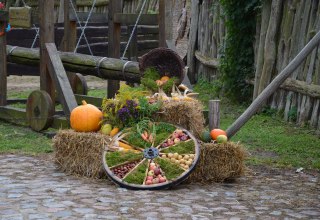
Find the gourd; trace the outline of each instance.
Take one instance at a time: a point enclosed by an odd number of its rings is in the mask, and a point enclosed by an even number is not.
[[[82,101],[82,105],[79,106],[73,109],[70,116],[70,122],[71,128],[78,132],[94,132],[99,130],[100,128],[100,122],[103,116],[102,112],[95,106],[90,104],[88,104],[84,101]]]
[[[211,130],[210,134],[212,139],[215,140],[216,140],[219,135],[223,135],[227,136],[227,134],[224,130],[220,129],[215,129]]]

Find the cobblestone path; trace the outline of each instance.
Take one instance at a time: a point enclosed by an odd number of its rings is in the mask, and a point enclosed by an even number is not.
[[[0,155],[0,219],[234,219],[320,219],[320,186],[318,176],[299,174],[290,171],[262,172],[242,178],[233,183],[203,185],[181,185],[173,190],[153,191],[132,191],[120,188],[105,180],[94,180],[67,175],[59,171],[52,161],[38,158],[14,155]]]

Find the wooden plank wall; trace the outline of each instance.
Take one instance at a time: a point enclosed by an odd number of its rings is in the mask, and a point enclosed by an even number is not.
[[[191,16],[191,26],[189,31],[190,35],[188,47],[188,58],[187,62],[191,72],[190,77],[194,82],[201,78],[205,78],[211,81],[215,79],[218,75],[216,67],[212,68],[212,66],[206,64],[206,62],[201,62],[201,60],[196,58],[196,54],[200,55],[204,60],[209,61],[213,59],[219,58],[219,51],[223,46],[226,32],[224,24],[224,20],[222,17],[222,9],[219,4],[219,0],[204,0],[202,1],[196,0],[192,1]]]
[[[255,84],[254,97],[256,97],[270,82],[299,52],[307,43],[320,29],[320,4],[318,0],[296,0],[298,1],[286,0],[281,1],[275,0],[267,0],[262,7],[261,12],[257,18],[256,39],[254,46],[255,52],[255,79],[252,84]],[[277,111],[282,112],[286,121],[293,121],[302,126],[306,125],[310,125],[314,128],[320,130],[320,101],[319,97],[310,92],[310,87],[317,91],[317,95],[320,91],[320,45],[293,74],[289,80],[270,98],[268,105]],[[215,79],[219,74],[214,65],[208,65],[209,61],[213,61],[220,56],[219,51],[223,48],[226,31],[224,24],[224,20],[221,16],[222,10],[219,4],[218,0],[206,0],[200,1],[196,0],[191,2],[198,4],[192,6],[192,21],[197,20],[198,25],[191,25],[190,32],[189,44],[188,53],[188,65],[193,72],[191,73],[197,81],[201,76],[210,80]],[[197,37],[193,36],[196,31]]]

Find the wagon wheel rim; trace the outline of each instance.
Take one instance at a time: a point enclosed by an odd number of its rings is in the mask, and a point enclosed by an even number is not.
[[[174,146],[181,146],[176,144],[169,147],[164,148],[161,146],[166,140],[161,141],[157,146],[144,149],[144,152],[137,150],[137,154],[141,156],[140,159],[134,160],[129,160],[118,164],[114,166],[108,164],[108,155],[112,155],[108,149],[104,150],[103,155],[103,165],[106,173],[109,178],[114,182],[120,186],[128,189],[149,190],[161,189],[170,188],[180,183],[186,179],[191,173],[195,168],[199,160],[200,154],[200,149],[199,144],[196,138],[188,131],[184,129],[177,126],[173,126],[177,129],[181,130],[189,137],[188,141],[194,145],[193,149],[193,153],[194,157],[192,162],[188,168],[183,169],[182,165],[173,162],[169,160],[161,157],[165,154],[176,148]],[[177,168],[177,172],[176,177],[172,178],[168,176],[165,182],[153,183],[151,185],[147,185],[148,176],[153,173],[149,173],[153,162],[155,164],[155,170],[159,168],[160,172],[160,176],[169,174],[172,176],[172,171],[168,172],[169,167],[171,169]],[[120,169],[126,166],[126,163],[132,163],[135,162],[135,165],[127,171],[127,173],[122,175],[122,177],[117,176],[117,172],[113,169]],[[128,177],[135,177],[134,174],[141,175],[140,182],[139,184],[129,182]],[[114,139],[116,139],[124,133],[121,132],[116,135]],[[128,152],[122,152],[124,156]],[[147,154],[153,151],[153,155]],[[145,168],[145,172],[142,176],[142,172]],[[158,175],[154,175],[153,178],[157,178]],[[173,133],[169,135],[172,136]]]

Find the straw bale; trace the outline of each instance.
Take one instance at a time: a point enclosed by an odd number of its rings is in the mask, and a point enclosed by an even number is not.
[[[103,168],[102,159],[103,152],[105,148],[110,142],[110,137],[97,133],[82,133],[69,130],[60,130],[53,140],[55,152],[55,160],[62,170],[65,172],[81,176],[93,178],[101,178],[106,176]],[[201,183],[222,182],[226,180],[237,178],[244,175],[245,169],[244,161],[247,154],[243,147],[239,143],[228,142],[224,144],[206,143],[201,142],[200,159],[195,169],[187,179],[185,183]]]
[[[76,132],[72,130],[60,130],[57,134],[53,139],[53,143],[55,154],[55,161],[60,167],[63,172],[69,173],[92,178],[96,178],[104,176],[104,173],[102,161],[102,156],[104,148],[110,141],[110,137],[99,133],[90,133]]]
[[[198,138],[199,138],[204,128],[205,121],[203,113],[203,106],[199,100],[193,99],[195,100],[181,101],[176,101],[164,102],[161,108],[160,121],[164,121],[170,123],[180,126],[188,130]]]
[[[186,181],[188,183],[201,183],[222,182],[228,180],[237,178],[245,174],[245,167],[244,160],[246,159],[247,153],[243,147],[239,143],[228,142],[223,144],[209,143],[201,143],[200,158],[197,165],[195,169],[191,174]]]

